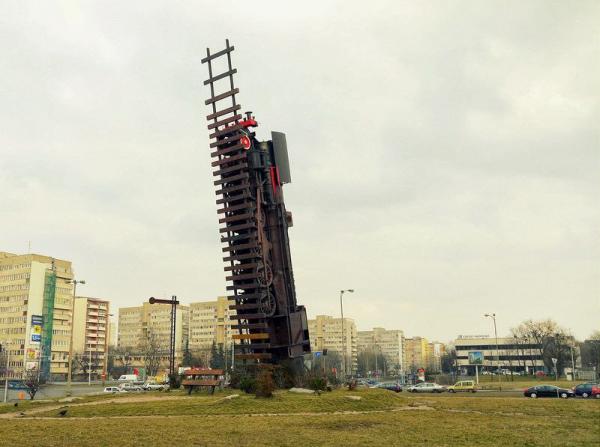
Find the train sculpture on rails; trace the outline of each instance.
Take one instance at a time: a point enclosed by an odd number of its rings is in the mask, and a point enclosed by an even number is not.
[[[207,64],[209,78],[203,82],[210,88],[210,96],[205,102],[211,109],[211,113],[207,116],[215,187],[216,191],[222,248],[231,309],[236,309],[231,328],[235,330],[235,359],[247,365],[261,365],[278,364],[289,359],[299,359],[311,349],[305,308],[297,304],[288,234],[288,227],[292,226],[292,216],[284,206],[283,185],[291,181],[285,134],[273,131],[271,141],[257,141],[254,129],[259,125],[250,111],[242,116],[241,107],[236,98],[240,90],[234,86],[234,75],[238,70],[232,67],[231,56],[234,49],[227,39],[225,49],[212,54],[207,47],[207,55],[201,62]]]

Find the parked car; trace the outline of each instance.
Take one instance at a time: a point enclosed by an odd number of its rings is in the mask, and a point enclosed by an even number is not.
[[[469,381],[460,381],[453,385],[447,387],[448,392],[449,392],[453,393],[462,391],[471,392],[476,392],[477,388],[475,382],[471,380],[467,380]]]
[[[156,383],[157,382],[147,382],[142,385],[142,388],[146,391],[154,391],[158,390],[160,391],[168,389],[168,385]]]
[[[381,382],[371,387],[374,388],[380,388],[396,392],[402,392],[403,390],[402,385],[397,382]]]
[[[105,393],[115,393],[128,392],[118,387],[111,386],[109,387],[105,387],[103,391]]]
[[[524,390],[524,396],[533,398],[542,397],[556,397],[564,398],[575,397],[575,393],[571,390],[557,387],[552,385],[538,385]]]
[[[118,387],[122,390],[129,392],[141,392],[145,390],[141,387],[137,385],[134,385],[130,383],[123,383]]]
[[[422,382],[411,386],[407,388],[407,391],[416,393],[417,392],[431,392],[440,393],[446,391],[446,388],[436,383],[426,382]]]
[[[591,391],[591,396],[596,398],[600,399],[600,385],[598,384],[594,385],[593,384]]]
[[[592,396],[592,387],[594,386],[598,386],[598,384],[594,382],[590,382],[586,383],[580,384],[572,388],[573,392],[578,396],[585,398]]]

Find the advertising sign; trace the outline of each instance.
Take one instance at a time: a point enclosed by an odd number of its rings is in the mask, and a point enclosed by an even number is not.
[[[469,351],[468,354],[468,361],[470,365],[483,365],[484,355],[482,351]]]
[[[26,362],[26,370],[30,371],[32,370],[36,370],[37,368],[38,363],[36,362]]]
[[[28,361],[35,360],[38,358],[38,352],[37,350],[32,348],[28,348],[26,354],[26,358]]]
[[[425,382],[425,369],[421,368],[419,368],[417,372],[418,374],[418,380],[421,381]]]
[[[42,332],[43,324],[43,317],[39,315],[32,315],[31,320],[31,344],[39,344],[41,341]]]

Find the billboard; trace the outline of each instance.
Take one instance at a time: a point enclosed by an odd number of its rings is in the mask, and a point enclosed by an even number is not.
[[[468,363],[471,365],[483,365],[484,355],[482,351],[469,351],[468,354]]]
[[[38,349],[28,348],[27,347],[26,357],[27,361],[28,359],[29,361],[38,359],[39,355],[39,351],[36,350]]]
[[[37,315],[31,315],[31,344],[38,344],[41,342],[43,323],[43,316]]]

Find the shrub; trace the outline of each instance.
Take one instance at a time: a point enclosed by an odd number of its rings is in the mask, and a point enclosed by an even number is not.
[[[309,388],[315,391],[325,391],[327,387],[327,381],[325,377],[321,376],[315,375],[308,380],[308,384]]]
[[[296,385],[296,377],[298,373],[292,360],[285,360],[273,370],[273,377],[275,381],[277,387],[284,389],[290,388]]]
[[[256,397],[267,398],[271,398],[275,389],[275,383],[273,377],[272,370],[264,369],[260,371],[256,380],[255,391]]]
[[[181,385],[181,376],[175,373],[169,375],[169,385],[170,389],[179,389]]]
[[[252,377],[248,376],[244,376],[240,378],[239,382],[239,386],[240,390],[241,390],[248,394],[254,393],[256,389],[256,380]]]

